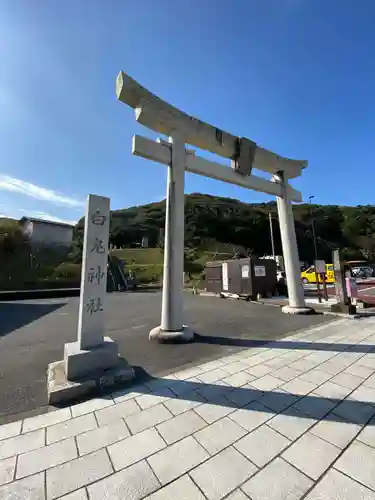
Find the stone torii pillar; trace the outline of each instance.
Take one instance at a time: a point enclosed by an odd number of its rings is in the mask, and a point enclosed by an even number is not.
[[[276,196],[282,246],[288,290],[289,305],[282,307],[283,312],[293,314],[307,314],[313,312],[312,307],[306,307],[303,288],[300,278],[300,266],[292,206],[291,202],[288,195],[288,184],[284,173],[282,172],[273,175],[273,180],[280,185],[282,196]]]
[[[183,294],[184,254],[184,186],[186,159],[185,141],[177,134],[169,138],[171,153],[171,162],[168,168],[166,203],[166,214],[164,248],[164,261],[163,280],[161,324],[150,332],[149,338],[163,341],[189,341],[193,339],[194,334],[187,326],[183,325]]]

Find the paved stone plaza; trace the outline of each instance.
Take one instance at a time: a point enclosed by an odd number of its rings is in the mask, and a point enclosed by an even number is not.
[[[0,500],[37,500],[61,498],[65,500],[194,500],[247,500],[298,500],[375,499],[375,318],[357,320],[340,320],[320,325],[261,347],[247,349],[163,378],[154,378],[144,384],[121,390],[114,394],[0,426]]]

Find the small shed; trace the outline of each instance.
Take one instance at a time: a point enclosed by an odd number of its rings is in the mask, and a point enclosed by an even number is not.
[[[251,258],[235,259],[224,261],[219,261],[207,262],[205,268],[205,283],[207,291],[218,293],[225,292],[223,293],[234,294],[255,300],[259,294],[263,296],[275,295],[277,284],[277,277],[276,264],[275,260],[269,259],[259,259],[251,256]]]

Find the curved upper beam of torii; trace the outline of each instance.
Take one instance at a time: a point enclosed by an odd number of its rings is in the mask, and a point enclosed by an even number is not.
[[[124,72],[120,72],[117,77],[116,84],[116,93],[119,100],[137,110],[137,120],[141,123],[157,132],[170,136],[174,130],[183,131],[185,142],[201,149],[206,150],[226,158],[234,160],[238,152],[238,145],[241,138],[228,133],[210,125],[181,111],[155,95],[145,88]],[[245,139],[254,146],[255,152],[252,167],[273,174],[283,171],[285,176],[290,179],[300,176],[303,169],[307,167],[307,161],[290,159],[278,155],[257,145],[252,141]],[[143,122],[140,109],[146,107],[150,104],[154,110],[151,121],[149,113],[145,119],[147,123]]]

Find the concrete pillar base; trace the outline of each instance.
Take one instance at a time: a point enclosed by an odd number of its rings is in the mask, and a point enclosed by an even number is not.
[[[95,372],[112,368],[116,366],[118,362],[118,348],[116,343],[109,337],[104,337],[103,342],[96,346],[88,349],[81,349],[79,342],[66,343],[64,346],[64,352],[65,372],[68,380],[75,380]]]
[[[316,310],[311,307],[294,307],[287,305],[283,307],[282,308],[282,312],[287,314],[291,314],[295,315],[300,314],[302,315],[315,314]]]
[[[151,340],[155,340],[160,342],[164,342],[187,343],[192,341],[194,337],[194,333],[191,329],[184,325],[183,325],[182,329],[177,331],[170,331],[164,330],[159,326],[154,328],[150,331],[149,338]]]

